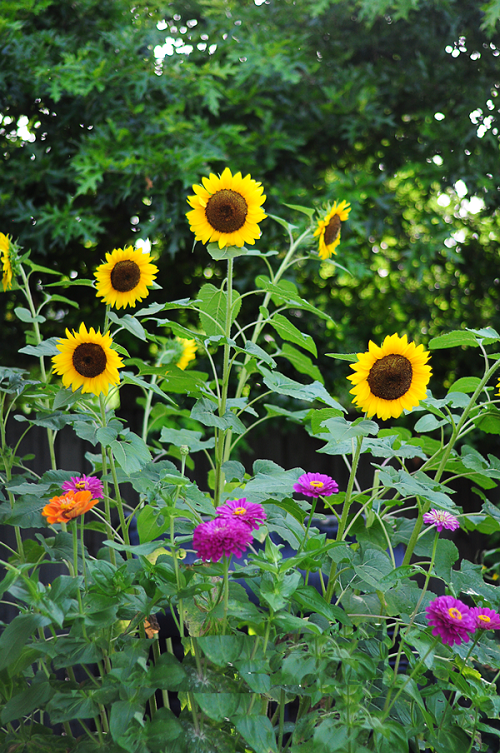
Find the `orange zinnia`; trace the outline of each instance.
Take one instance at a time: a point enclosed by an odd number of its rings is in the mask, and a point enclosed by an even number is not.
[[[46,517],[49,524],[60,523],[65,523],[83,514],[92,508],[99,500],[97,499],[92,499],[92,493],[88,490],[74,492],[72,490],[63,495],[52,498],[42,511],[42,515]]]

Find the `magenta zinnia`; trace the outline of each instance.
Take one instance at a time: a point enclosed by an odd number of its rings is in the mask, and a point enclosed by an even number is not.
[[[103,486],[101,481],[97,478],[83,474],[81,477],[71,477],[70,481],[65,481],[62,485],[62,490],[65,492],[72,491],[76,492],[86,490],[91,491],[93,498],[99,499],[103,499]]]
[[[250,527],[250,529],[258,529],[260,524],[266,519],[266,514],[264,508],[257,503],[247,502],[246,498],[227,502],[223,505],[216,508],[216,512],[220,517],[230,519],[241,521]]]
[[[453,531],[460,527],[460,524],[457,518],[444,510],[433,509],[423,515],[423,522],[429,525],[434,525],[439,533],[444,529]]]
[[[310,497],[329,496],[338,493],[339,489],[337,482],[330,476],[318,473],[304,473],[297,481],[293,488],[297,492]]]
[[[470,610],[475,620],[476,629],[487,630],[491,630],[500,629],[500,615],[494,610],[484,607],[475,607]]]
[[[426,610],[426,615],[429,625],[433,627],[432,634],[437,637],[441,638],[443,644],[452,646],[456,643],[458,646],[463,642],[468,642],[471,634],[475,632],[476,628],[476,619],[472,611],[467,605],[451,596],[440,596],[431,602]]]
[[[199,557],[205,561],[217,562],[224,556],[228,557],[234,554],[239,558],[253,538],[250,526],[234,518],[220,517],[198,525],[193,534],[193,546]]]

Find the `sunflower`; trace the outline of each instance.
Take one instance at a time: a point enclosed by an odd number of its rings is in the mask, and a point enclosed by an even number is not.
[[[3,270],[3,276],[2,283],[4,292],[12,288],[13,271],[12,267],[11,250],[11,243],[8,235],[0,233],[0,251]]]
[[[65,387],[71,387],[73,392],[82,386],[82,393],[90,392],[98,396],[101,392],[107,395],[110,386],[118,384],[120,380],[117,368],[123,368],[123,363],[117,352],[111,349],[112,339],[109,333],[103,335],[92,328],[88,331],[82,322],[78,333],[66,330],[67,339],[59,339],[57,346],[60,353],[52,358],[53,364],[53,372],[62,376],[62,380]]]
[[[233,176],[228,167],[219,177],[211,173],[209,178],[202,178],[203,186],[193,184],[194,196],[189,196],[187,200],[192,209],[186,215],[196,239],[206,244],[210,242],[218,242],[220,249],[229,246],[243,247],[245,243],[253,245],[260,236],[259,223],[267,216],[261,207],[265,200],[262,184],[247,176],[243,178],[240,171]]]
[[[190,361],[194,360],[196,357],[196,352],[197,348],[196,341],[192,339],[187,339],[176,337],[176,342],[180,344],[181,354],[178,359],[175,365],[181,370],[185,370]]]
[[[341,236],[341,223],[347,219],[351,210],[349,203],[344,200],[339,203],[335,202],[332,207],[323,219],[318,221],[318,226],[313,235],[319,237],[319,255],[321,259],[328,259],[332,254],[336,254],[335,248],[339,245]]]
[[[426,397],[426,389],[431,373],[431,367],[426,365],[430,355],[421,345],[417,346],[413,343],[408,343],[406,335],[401,338],[396,334],[385,338],[381,348],[370,341],[368,351],[357,355],[358,362],[350,366],[356,372],[347,378],[356,386],[349,392],[354,396],[353,402],[371,417],[376,413],[378,418],[385,420],[391,417],[398,418],[404,410],[410,410]]]
[[[128,306],[133,306],[148,295],[148,286],[152,285],[158,271],[156,265],[152,264],[150,255],[129,246],[123,249],[116,249],[106,255],[106,263],[101,264],[94,273],[97,280],[97,296],[103,298],[103,302],[119,309]]]

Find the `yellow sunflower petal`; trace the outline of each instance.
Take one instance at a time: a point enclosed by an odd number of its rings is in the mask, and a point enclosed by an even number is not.
[[[319,220],[317,227],[313,235],[319,237],[319,257],[324,260],[335,254],[341,239],[341,223],[347,219],[350,211],[350,205],[344,200],[339,203],[335,202],[324,218]]]
[[[196,239],[204,243],[215,242],[222,249],[228,246],[242,247],[247,243],[253,245],[260,236],[259,224],[266,216],[261,206],[266,198],[261,184],[247,175],[243,177],[241,171],[233,175],[227,166],[219,177],[213,174],[202,178],[203,187],[193,186],[195,196],[188,196],[188,203],[193,210],[185,214]]]
[[[83,393],[89,392],[98,395],[102,392],[107,396],[110,386],[120,383],[118,369],[123,367],[122,358],[111,348],[112,339],[108,332],[104,335],[92,328],[88,332],[83,322],[78,332],[66,330],[66,339],[60,339],[56,346],[60,353],[52,358],[53,364],[53,372],[62,376],[62,381],[64,386],[74,391],[81,387]]]
[[[2,266],[3,275],[2,278],[2,285],[4,292],[12,288],[13,271],[12,267],[11,246],[9,236],[2,233],[0,233],[0,255]]]
[[[426,363],[430,355],[421,345],[417,346],[413,343],[408,343],[406,335],[400,337],[395,334],[385,338],[381,347],[370,341],[368,351],[358,355],[358,362],[350,365],[354,372],[347,377],[354,386],[349,392],[354,395],[353,403],[366,412],[369,418],[374,415],[383,420],[399,417],[404,410],[410,410],[418,405],[420,401],[426,397],[426,390],[432,371]]]
[[[106,255],[106,262],[98,267],[94,274],[97,281],[97,296],[102,297],[103,302],[118,309],[128,306],[134,307],[136,303],[149,295],[148,286],[152,285],[158,271],[156,265],[152,264],[149,253],[144,253],[139,249],[134,249],[130,246],[123,249],[116,249]]]

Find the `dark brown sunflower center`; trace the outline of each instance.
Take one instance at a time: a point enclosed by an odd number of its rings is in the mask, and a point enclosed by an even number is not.
[[[410,387],[412,380],[412,366],[409,360],[404,356],[397,354],[390,354],[376,361],[370,370],[367,380],[372,394],[379,398],[390,400],[395,400],[405,395]]]
[[[340,232],[341,226],[341,221],[339,215],[335,214],[331,219],[328,224],[325,230],[324,238],[324,242],[326,246],[332,244],[337,238]]]
[[[223,233],[229,233],[237,231],[244,225],[248,211],[247,203],[241,194],[229,189],[223,189],[216,192],[209,200],[206,206],[205,211],[207,220],[212,227],[217,231]]]
[[[72,357],[74,369],[82,376],[88,378],[97,377],[105,371],[107,361],[104,349],[98,343],[82,343],[76,347]]]
[[[124,260],[116,263],[110,275],[111,283],[114,289],[119,292],[128,292],[134,289],[140,281],[141,274],[139,266],[133,260]]]

